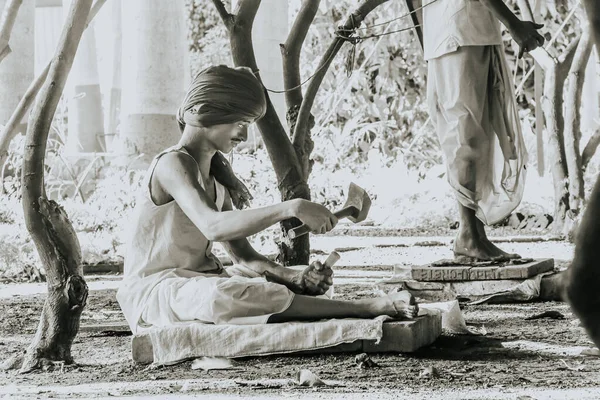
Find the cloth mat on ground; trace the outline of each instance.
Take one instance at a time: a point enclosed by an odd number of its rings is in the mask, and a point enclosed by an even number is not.
[[[374,319],[333,319],[314,322],[294,322],[258,325],[217,325],[197,323],[186,323],[163,329],[150,329],[144,333],[149,335],[152,345],[155,364],[166,365],[201,356],[230,358],[277,354],[321,349],[359,340],[369,340],[380,341],[383,335],[383,324],[389,317],[381,316]]]
[[[459,303],[456,299],[451,301],[432,303],[423,303],[419,305],[420,308],[419,315],[437,312],[441,313],[442,319],[442,331],[450,334],[467,335],[479,335],[484,334],[482,329],[474,327],[467,326],[463,315],[460,309]]]
[[[336,346],[343,343],[350,343],[360,340],[372,340],[377,343],[383,338],[383,323],[392,319],[386,316],[381,316],[374,319],[331,319],[313,322],[294,322],[253,325],[217,325],[197,323],[184,323],[165,329],[150,329],[143,333],[148,335],[152,343],[154,364],[167,365],[198,357],[219,357],[232,358],[291,353],[302,351],[316,350]],[[442,328],[447,332],[457,334],[479,334],[474,329],[467,328],[457,300],[447,302],[420,304],[419,315],[430,314],[442,314]]]
[[[509,303],[524,302],[536,299],[540,297],[541,285],[541,281],[543,277],[555,273],[552,271],[536,275],[529,279],[525,280],[518,285],[511,289],[494,293],[472,302],[470,304],[475,305],[487,303],[488,304],[496,304]]]

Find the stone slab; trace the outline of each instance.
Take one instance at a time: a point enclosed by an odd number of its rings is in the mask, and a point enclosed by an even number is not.
[[[351,352],[364,352],[368,353],[387,352],[400,352],[404,353],[413,352],[434,342],[441,334],[442,328],[441,315],[425,315],[409,321],[391,321],[383,323],[383,337],[377,345],[374,341],[360,340],[350,343],[346,343],[331,347],[317,350],[295,352],[286,354],[300,355]],[[149,334],[133,336],[132,341],[132,357],[135,362],[143,364],[153,363],[153,351],[152,344]]]
[[[471,281],[494,280],[511,280],[526,279],[542,273],[554,270],[554,259],[540,259],[516,265],[505,263],[494,264],[488,263],[479,263],[471,265],[445,265],[441,262],[426,265],[414,266],[394,266],[394,276],[398,278],[413,280],[417,281],[434,282]]]
[[[116,274],[123,274],[123,262],[107,262],[105,263],[99,263],[93,264],[83,263],[82,267],[84,275],[105,274],[109,273]]]
[[[125,322],[113,322],[115,323],[93,324],[84,324],[80,325],[79,330],[80,333],[91,333],[93,334],[109,332],[118,332],[127,333],[127,332],[131,333],[129,325]]]
[[[411,321],[402,321],[388,322],[383,324],[383,336],[381,341],[377,345],[374,341],[362,340],[362,352],[370,353],[383,352],[394,352],[409,353],[431,344],[441,335],[442,329],[442,319],[441,315],[426,315]]]
[[[506,292],[515,288],[525,281],[525,279],[468,281],[432,282],[409,280],[394,276],[393,277],[377,282],[376,287],[384,292],[388,292],[395,289],[400,290],[407,290],[416,297],[418,301],[434,302],[449,301],[457,299],[469,300],[473,301],[480,298],[485,297],[502,292]],[[560,301],[564,300],[562,294],[563,290],[562,286],[563,272],[547,274],[541,278],[539,299],[545,301]]]

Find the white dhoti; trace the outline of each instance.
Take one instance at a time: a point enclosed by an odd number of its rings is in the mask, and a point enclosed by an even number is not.
[[[148,296],[141,315],[140,328],[149,327],[162,328],[177,325],[181,323],[198,322],[216,324],[232,324],[236,325],[259,324],[266,324],[270,316],[285,311],[290,305],[295,295],[286,286],[268,281],[263,277],[252,277],[236,275],[232,276],[225,273],[219,274],[196,274],[192,276],[181,277],[174,274],[163,279],[152,289]]]
[[[446,159],[448,180],[462,205],[476,211],[476,216],[485,224],[494,224],[508,216],[519,204],[522,198],[526,174],[527,154],[521,131],[512,84],[501,45],[485,46],[465,46],[447,54],[428,60],[428,103],[432,120],[435,124],[439,140]]]

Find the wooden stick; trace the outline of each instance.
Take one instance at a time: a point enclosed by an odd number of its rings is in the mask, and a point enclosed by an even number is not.
[[[328,257],[323,263],[323,266],[331,268],[341,257],[338,252],[334,251],[332,251]]]

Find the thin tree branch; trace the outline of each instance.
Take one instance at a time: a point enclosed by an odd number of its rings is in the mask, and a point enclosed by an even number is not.
[[[17,128],[34,101],[36,96],[46,79],[51,64],[51,60],[30,85],[5,126],[0,133],[0,169],[3,167],[8,157],[8,150],[10,143],[18,133]],[[104,4],[108,0],[96,0],[89,13],[86,24],[86,29]]]
[[[245,23],[252,25],[262,0],[240,0],[237,4],[234,14],[235,14],[236,20],[240,20],[240,24]]]
[[[566,162],[566,158],[564,138],[564,128],[565,124],[563,107],[564,103],[563,98],[565,87],[564,82],[565,82],[574,59],[575,54],[582,36],[579,36],[570,43],[560,57],[554,72],[555,78],[555,82],[553,82],[553,89],[555,94],[554,107],[555,108],[554,112],[556,120],[556,135],[558,139],[560,148],[560,161],[565,169],[565,180],[568,176]]]
[[[320,85],[324,78],[333,59],[347,39],[347,32],[350,32],[359,27],[366,16],[374,9],[389,0],[365,0],[348,18],[344,24],[339,30],[340,34],[335,38],[323,56],[317,68],[317,72],[311,80],[306,90],[302,104],[299,113],[297,123],[293,132],[292,141],[294,148],[299,149],[304,148],[304,143],[308,135],[311,109],[314,103],[315,97]],[[309,178],[304,175],[304,179]]]
[[[578,210],[584,198],[584,190],[580,149],[580,113],[582,92],[585,74],[585,70],[590,56],[592,47],[589,29],[584,28],[584,32],[577,48],[568,76],[568,88],[564,98],[565,110],[564,141],[566,158],[569,180],[570,206],[572,210]]]
[[[87,18],[86,23],[85,29],[87,29],[89,25],[96,16],[102,7],[106,2],[108,0],[96,0],[91,9]]]
[[[233,15],[228,12],[224,4],[221,0],[212,0],[213,3],[216,9],[227,28],[228,30],[233,22]]]
[[[10,45],[6,44],[0,51],[0,62],[7,56],[12,52]]]
[[[591,136],[582,153],[581,160],[582,168],[584,171],[595,154],[597,149],[600,144],[600,129],[597,129],[592,136]]]
[[[300,53],[307,34],[316,15],[321,0],[304,0],[301,8],[298,13],[285,43],[281,45],[281,51],[283,63],[283,72],[286,104],[288,109],[301,105],[303,97],[302,94],[300,71]]]
[[[567,178],[567,168],[565,162],[561,120],[562,120],[562,81],[558,81],[558,65],[552,65],[545,71],[544,82],[544,93],[542,107],[545,115],[549,149],[550,151],[550,164],[554,187],[554,198],[555,202],[554,213],[555,222],[554,227],[555,231],[560,232],[567,212],[569,208],[569,195],[567,187],[568,183]]]
[[[573,62],[579,43],[581,39],[581,34],[571,42],[560,56],[558,59],[559,63],[558,64],[558,71],[562,79],[566,79],[569,71]]]
[[[8,0],[5,6],[0,19],[0,63],[11,51],[9,44],[10,36],[20,7],[22,3],[22,0]]]

